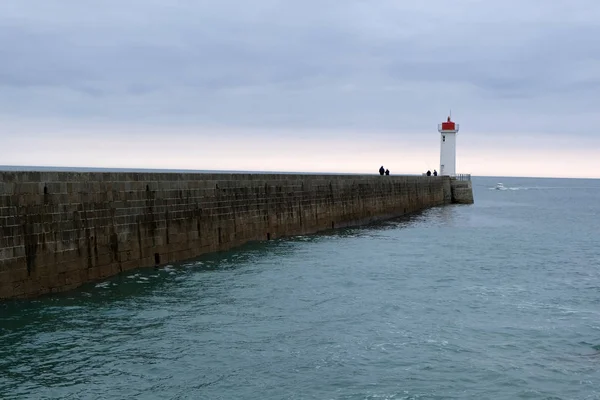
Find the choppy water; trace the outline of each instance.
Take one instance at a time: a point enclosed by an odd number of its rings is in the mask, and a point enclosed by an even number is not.
[[[441,207],[407,218],[373,226],[251,245],[238,250],[206,257],[197,262],[132,272],[58,296],[0,304],[0,399],[433,399],[600,399],[600,182],[583,180],[501,179],[508,190],[490,190],[499,179],[474,179],[476,205]]]

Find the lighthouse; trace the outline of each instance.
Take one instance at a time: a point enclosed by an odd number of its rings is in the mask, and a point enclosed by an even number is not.
[[[456,176],[456,135],[459,129],[459,125],[452,121],[449,116],[446,121],[438,125],[438,130],[440,134],[441,145],[440,150],[440,175],[452,176]]]

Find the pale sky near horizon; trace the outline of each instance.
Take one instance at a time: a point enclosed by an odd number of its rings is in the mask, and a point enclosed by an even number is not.
[[[457,171],[479,175],[512,176],[600,177],[600,111],[600,3],[596,0],[423,0],[416,2],[385,0],[245,0],[17,0],[0,2],[0,165],[17,165],[349,172],[375,172],[382,164],[393,173],[419,173],[439,167],[439,134],[436,127],[450,112],[460,125],[457,148]]]

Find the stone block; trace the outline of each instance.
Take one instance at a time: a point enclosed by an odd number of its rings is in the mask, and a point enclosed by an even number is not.
[[[14,282],[24,281],[28,279],[29,277],[29,273],[26,267],[22,267],[18,268],[14,268],[9,271],[10,272],[10,276],[9,281]]]
[[[5,270],[0,270],[0,285],[5,285],[12,284],[13,280],[13,277],[11,271]]]
[[[0,299],[9,299],[15,297],[12,282],[4,284],[0,281]]]
[[[121,262],[121,267],[123,271],[125,271],[137,268],[142,266],[139,260],[135,259],[136,260],[129,260],[122,263]]]
[[[25,280],[21,280],[19,281],[13,281],[12,284],[12,289],[13,297],[17,297],[18,298],[23,296],[26,292],[28,288]]]

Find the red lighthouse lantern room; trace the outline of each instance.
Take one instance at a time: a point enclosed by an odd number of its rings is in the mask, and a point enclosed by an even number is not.
[[[455,131],[456,129],[456,124],[453,122],[452,122],[450,117],[448,117],[447,120],[447,122],[443,122],[441,128],[442,131]]]

